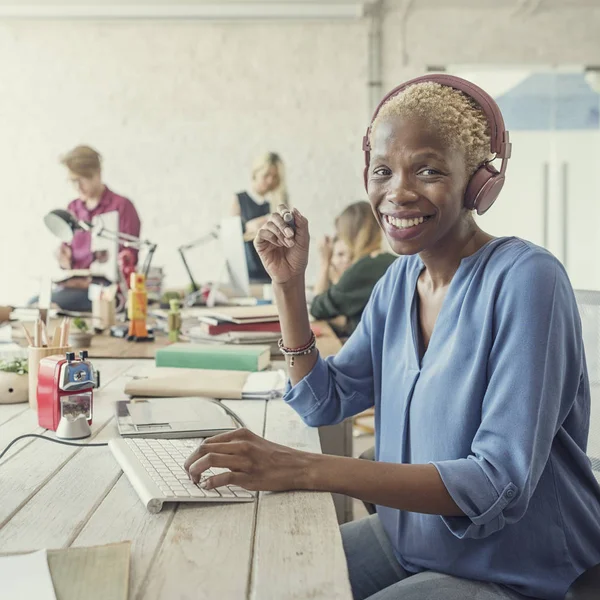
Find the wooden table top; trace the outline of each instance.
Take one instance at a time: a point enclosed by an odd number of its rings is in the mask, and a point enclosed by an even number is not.
[[[306,599],[310,598],[351,599],[351,594],[341,539],[330,494],[309,492],[261,493],[255,503],[190,505],[167,504],[156,516],[147,512],[107,447],[79,448],[47,443],[38,439],[27,439],[17,443],[0,462],[0,547],[4,553],[50,548],[97,545],[132,540],[130,595],[131,600],[266,599]],[[305,426],[293,410],[280,400],[268,401],[229,401],[228,405],[238,412],[252,430],[276,442],[314,452],[320,452],[318,430]],[[114,417],[114,401],[122,397],[129,370],[145,362],[140,360],[95,359],[94,364],[102,373],[102,388],[95,392],[92,442],[105,442],[118,435]],[[0,450],[16,437],[28,433],[55,435],[38,427],[36,414],[25,405],[0,405]]]

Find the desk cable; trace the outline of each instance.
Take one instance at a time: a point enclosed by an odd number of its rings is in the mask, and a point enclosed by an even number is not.
[[[108,446],[108,443],[79,443],[66,441],[53,438],[38,434],[25,434],[13,439],[0,454],[0,461],[12,446],[19,441],[26,438],[37,438],[63,445],[79,447],[101,447]],[[240,428],[245,428],[246,426],[243,420],[239,416],[239,415],[228,407],[217,400],[210,399],[210,401],[217,404],[238,424]]]
[[[39,438],[48,441],[64,445],[72,446],[85,447],[95,447],[108,446],[108,443],[78,443],[65,441],[47,437],[43,435],[37,434],[26,434],[18,437],[12,440],[8,445],[0,454],[0,461],[11,447],[18,441],[25,438]]]

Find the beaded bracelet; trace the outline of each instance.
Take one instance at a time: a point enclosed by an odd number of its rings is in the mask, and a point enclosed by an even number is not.
[[[301,347],[297,348],[288,348],[284,346],[282,337],[278,342],[278,347],[281,353],[286,356],[290,356],[290,366],[294,366],[294,360],[296,356],[308,355],[312,353],[316,346],[316,338],[314,332],[311,331],[311,337],[308,343]]]

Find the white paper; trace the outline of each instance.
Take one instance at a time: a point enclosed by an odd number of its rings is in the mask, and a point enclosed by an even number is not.
[[[286,383],[286,376],[284,370],[273,370],[269,371],[255,372],[250,374],[243,388],[242,395],[243,399],[264,398],[274,398],[283,395]]]
[[[0,557],[0,570],[1,596],[3,600],[56,600],[55,593],[48,565],[46,549],[32,553],[12,556]]]

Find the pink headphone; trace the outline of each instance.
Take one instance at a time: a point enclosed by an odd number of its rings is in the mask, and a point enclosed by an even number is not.
[[[471,210],[475,209],[479,215],[487,211],[492,205],[498,196],[504,184],[508,158],[511,156],[511,145],[509,141],[509,132],[506,130],[501,112],[495,101],[484,91],[472,83],[459,77],[441,74],[432,74],[423,76],[407,81],[394,89],[384,97],[375,111],[363,141],[363,149],[365,153],[364,182],[367,189],[368,173],[371,147],[369,139],[371,127],[380,109],[388,100],[402,91],[409,86],[425,82],[433,82],[453,88],[464,93],[473,99],[482,109],[487,119],[490,128],[491,138],[491,152],[502,160],[499,172],[493,165],[487,163],[479,167],[477,171],[473,174],[466,188],[464,201],[465,207]]]

